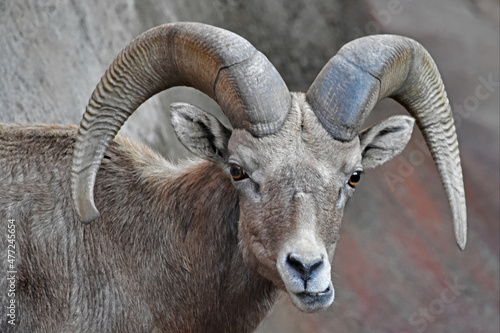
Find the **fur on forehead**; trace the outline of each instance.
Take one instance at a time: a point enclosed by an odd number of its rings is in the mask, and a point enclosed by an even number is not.
[[[338,141],[331,137],[322,126],[306,101],[304,93],[292,93],[292,100],[291,109],[281,129],[275,134],[259,138],[253,136],[245,130],[239,129],[234,129],[229,142],[229,148],[230,158],[238,158],[236,162],[243,163],[248,169],[255,169],[277,159],[290,162],[295,157],[301,159],[308,156],[327,162],[331,165],[339,168],[348,173],[361,162],[361,152],[358,136],[348,142]]]

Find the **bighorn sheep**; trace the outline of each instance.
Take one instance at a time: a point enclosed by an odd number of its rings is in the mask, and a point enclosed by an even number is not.
[[[197,23],[178,23],[160,26],[142,34],[120,53],[94,90],[77,134],[75,127],[1,125],[0,130],[0,215],[3,231],[8,220],[15,226],[15,266],[7,266],[8,239],[2,237],[2,274],[15,270],[15,298],[8,298],[5,274],[1,280],[3,310],[13,299],[17,309],[14,320],[2,313],[1,331],[48,332],[197,332],[201,331],[242,332],[253,330],[270,309],[278,290],[286,291],[296,307],[309,313],[329,306],[334,299],[331,266],[344,207],[363,171],[378,166],[401,152],[410,138],[414,121],[408,116],[394,116],[362,132],[362,124],[378,100],[388,96],[400,102],[415,117],[437,164],[452,209],[457,244],[463,249],[466,242],[466,215],[462,176],[457,141],[449,104],[436,65],[421,45],[405,37],[380,35],[361,38],[346,45],[327,63],[306,94],[290,92],[272,64],[246,40],[228,31]],[[172,106],[172,124],[181,142],[200,159],[173,166],[145,147],[114,135],[137,107],[154,94],[178,84],[197,88],[218,102],[234,129],[225,128],[217,119],[194,106],[181,103]]]

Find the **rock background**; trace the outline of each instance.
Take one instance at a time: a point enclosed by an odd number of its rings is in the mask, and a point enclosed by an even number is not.
[[[234,0],[141,0],[80,1],[72,0],[5,0],[0,2],[0,122],[31,123],[79,123],[87,101],[97,82],[117,53],[138,34],[156,25],[177,21],[198,21],[227,28],[246,38],[268,57],[282,75],[291,90],[306,90],[321,68],[345,42],[364,35],[378,33],[402,34],[418,40],[429,50],[441,71],[455,115],[463,162],[469,217],[469,242],[465,252],[460,252],[454,244],[450,212],[435,169],[418,132],[401,157],[367,174],[347,210],[333,266],[337,300],[328,310],[315,314],[302,314],[283,296],[257,332],[499,332],[499,326],[499,125],[499,5],[497,0],[315,0],[256,0],[252,1]],[[168,104],[181,100],[196,104],[220,116],[220,111],[215,103],[193,89],[176,88],[152,98],[137,111],[120,132],[146,142],[172,160],[188,156],[173,134],[168,119]],[[369,119],[367,125],[395,113],[405,112],[393,101],[382,101]]]
[[[178,21],[197,21],[226,28],[246,38],[268,57],[282,75],[291,90],[306,90],[321,68],[340,46],[353,38],[355,33],[348,22],[364,22],[367,17],[364,1],[319,1],[311,3],[306,0],[253,1],[233,0],[204,1],[200,0],[170,0],[166,1],[144,0],[110,0],[105,2],[94,0],[77,1],[73,0],[8,0],[0,2],[0,121],[20,123],[79,123],[89,97],[100,78],[119,51],[138,35],[148,29],[161,24]],[[197,91],[185,88],[175,88],[152,98],[140,108],[126,124],[120,133],[146,142],[171,159],[188,156],[188,152],[180,145],[172,131],[169,119],[169,105],[176,101],[188,101],[221,116],[219,108],[213,101]]]

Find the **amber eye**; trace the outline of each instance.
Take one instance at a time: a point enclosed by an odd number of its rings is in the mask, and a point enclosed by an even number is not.
[[[359,183],[361,176],[362,171],[355,171],[351,176],[348,182],[349,185],[353,188]]]
[[[238,165],[234,164],[233,163],[230,167],[230,173],[232,177],[235,181],[238,181],[247,178],[248,176],[244,170]]]

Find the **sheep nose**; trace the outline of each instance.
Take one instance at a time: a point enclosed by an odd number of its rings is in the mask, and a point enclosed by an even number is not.
[[[312,276],[323,264],[323,255],[321,255],[309,258],[301,257],[300,255],[293,253],[289,253],[286,259],[286,263],[289,269],[293,272],[305,282],[307,289],[307,282]]]

